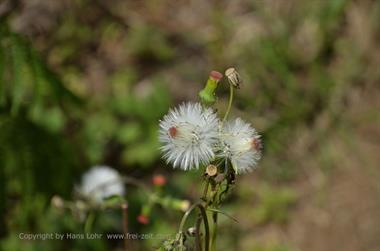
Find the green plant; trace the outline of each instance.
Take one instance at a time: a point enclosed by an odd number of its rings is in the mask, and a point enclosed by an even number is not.
[[[218,214],[232,218],[219,209],[236,181],[236,175],[252,171],[261,157],[262,144],[259,136],[253,128],[239,118],[235,120],[226,120],[231,110],[235,88],[239,88],[240,76],[234,68],[230,68],[225,72],[230,88],[230,96],[227,108],[222,120],[218,119],[214,111],[210,108],[216,101],[215,91],[223,75],[217,71],[212,71],[204,89],[199,93],[203,106],[198,103],[186,103],[170,111],[160,122],[160,140],[162,144],[161,150],[165,159],[176,168],[187,171],[192,169],[205,168],[202,178],[204,185],[203,193],[199,201],[194,203],[184,215],[175,238],[165,241],[160,250],[187,250],[191,249],[202,250],[216,250],[216,240],[218,229]],[[190,214],[195,210],[199,212],[194,223],[186,230]],[[204,237],[201,228],[203,222]]]

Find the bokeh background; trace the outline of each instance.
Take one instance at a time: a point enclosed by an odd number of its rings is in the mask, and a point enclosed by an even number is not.
[[[237,0],[233,1],[173,0],[2,0],[0,6],[0,248],[6,251],[63,250],[122,250],[122,241],[97,240],[35,241],[20,240],[19,233],[83,232],[83,224],[68,212],[51,207],[51,196],[58,195],[73,201],[73,192],[83,173],[95,164],[107,164],[151,187],[152,174],[162,173],[169,179],[164,192],[176,197],[193,201],[198,198],[201,189],[197,185],[201,172],[184,172],[167,167],[160,157],[157,139],[158,122],[171,106],[190,100],[195,101],[211,70],[223,71],[233,65],[240,73],[244,82],[235,99],[232,116],[240,116],[251,123],[263,134],[264,154],[257,170],[251,174],[239,176],[234,191],[222,209],[237,219],[237,223],[221,216],[217,250],[271,251],[318,251],[323,250],[380,251],[380,125],[379,121],[380,47],[380,1],[318,0],[313,1],[291,0]],[[128,188],[130,232],[174,234],[183,213],[156,206],[152,212],[149,225],[141,225],[135,220],[146,200],[138,188]],[[99,214],[94,226],[96,233],[121,232],[120,211],[111,210]],[[228,96],[228,85],[222,83],[218,89],[218,109],[223,114]],[[134,250],[150,250],[162,240],[133,241]]]

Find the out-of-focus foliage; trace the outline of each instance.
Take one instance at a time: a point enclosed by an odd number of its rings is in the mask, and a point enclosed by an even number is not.
[[[262,186],[258,188],[258,200],[256,208],[253,211],[252,217],[254,222],[258,224],[263,224],[272,221],[276,223],[285,223],[289,218],[289,209],[296,200],[296,196],[295,192],[288,188],[278,189],[271,188],[267,186]]]
[[[78,173],[78,157],[75,153],[75,147],[71,146],[70,141],[61,137],[57,133],[63,130],[65,122],[68,117],[64,112],[63,107],[80,105],[80,100],[73,93],[66,89],[57,76],[43,63],[41,59],[24,37],[11,31],[5,21],[0,21],[0,50],[1,66],[0,83],[1,87],[0,120],[0,136],[1,194],[0,198],[2,233],[18,229],[29,229],[34,228],[39,229],[40,220],[50,196],[59,192],[66,196],[70,195],[73,177]]]
[[[41,240],[29,243],[20,242],[19,231],[42,233],[80,233],[83,226],[75,221],[70,214],[57,214],[53,211],[45,215],[46,207],[49,206],[52,195],[57,194],[70,198],[84,166],[99,163],[109,158],[115,158],[114,162],[120,165],[134,165],[146,167],[155,162],[158,157],[157,130],[159,118],[167,111],[170,99],[159,78],[153,79],[154,85],[141,92],[132,93],[131,88],[132,83],[131,74],[122,72],[113,75],[110,83],[112,90],[107,99],[102,101],[86,100],[65,87],[61,79],[65,79],[51,69],[42,59],[25,37],[11,30],[6,21],[2,20],[0,24],[0,81],[1,85],[0,120],[0,162],[1,166],[0,201],[1,222],[4,227],[1,232],[10,237],[0,246],[6,250],[33,250],[41,248],[51,250],[57,250],[56,240]],[[91,243],[84,240],[73,240],[72,250],[82,250],[84,247],[103,251],[105,247],[101,239]],[[119,221],[114,221],[111,228],[120,230]],[[107,229],[103,225],[100,229]]]
[[[271,242],[265,234],[258,236],[257,232],[277,226],[283,237],[283,226],[294,222],[291,211],[304,203],[310,206],[310,186],[316,191],[318,207],[328,200],[328,175],[334,168],[360,164],[361,169],[375,177],[374,160],[359,156],[378,149],[369,144],[366,149],[362,142],[376,141],[376,130],[369,126],[379,121],[377,102],[380,58],[380,3],[376,1],[333,0],[329,1],[271,0],[208,1],[198,0],[188,2],[164,0],[125,1],[77,0],[64,1],[18,0],[19,4],[9,13],[0,18],[0,226],[1,250],[114,250],[123,244],[106,240],[34,241],[21,241],[17,235],[21,232],[82,232],[83,224],[68,214],[49,208],[51,195],[58,194],[69,200],[83,171],[94,164],[110,164],[123,173],[139,178],[147,178],[164,164],[159,159],[157,136],[158,121],[173,103],[195,99],[210,70],[222,71],[233,65],[244,79],[241,90],[237,91],[232,113],[248,119],[263,135],[264,156],[256,175],[239,178],[236,192],[227,205],[227,212],[236,212],[240,224],[221,220],[220,250],[293,250],[291,245],[283,245],[284,240]],[[143,194],[138,189],[128,191],[131,231],[171,234],[177,226],[179,215],[153,209],[150,225],[143,227],[136,222],[136,218],[145,202]],[[200,175],[193,173],[174,173],[169,181],[167,194],[191,197],[198,192],[194,184]],[[97,232],[121,232],[120,212],[98,213],[94,226]],[[227,89],[222,80],[217,93],[219,113],[225,110]],[[139,249],[148,249],[161,241],[152,239],[136,244]],[[322,220],[315,224],[323,226],[332,217],[320,212]],[[357,137],[357,131],[363,128],[368,138]],[[307,199],[302,197],[304,189],[308,191]],[[299,250],[310,249],[301,243]],[[289,231],[301,231],[292,225]],[[250,239],[262,238],[257,242]]]

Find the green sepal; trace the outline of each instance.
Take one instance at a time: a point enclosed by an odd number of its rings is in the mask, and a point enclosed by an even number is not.
[[[214,104],[216,102],[217,98],[215,94],[215,91],[218,85],[218,83],[219,81],[214,79],[211,77],[209,77],[204,89],[200,91],[198,95],[199,95],[200,98],[202,103],[208,106],[210,106]]]

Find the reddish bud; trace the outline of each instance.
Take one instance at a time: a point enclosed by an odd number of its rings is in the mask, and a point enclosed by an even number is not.
[[[217,71],[211,71],[209,75],[209,77],[215,80],[215,81],[219,81],[223,76],[223,74]]]
[[[138,216],[137,219],[138,222],[145,225],[149,224],[149,218],[146,216],[141,214],[141,215]]]
[[[177,128],[175,127],[170,127],[168,131],[169,131],[169,135],[173,138],[177,135]]]
[[[153,179],[153,184],[157,186],[161,186],[165,185],[167,181],[165,176],[161,175],[154,175],[152,181]]]

